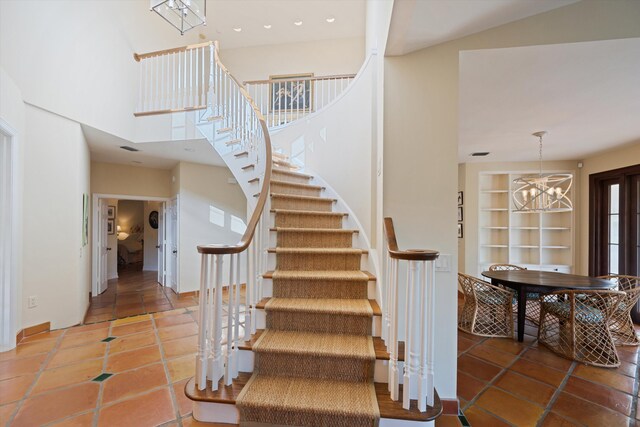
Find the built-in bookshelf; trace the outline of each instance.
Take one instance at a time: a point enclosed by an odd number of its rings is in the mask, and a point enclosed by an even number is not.
[[[538,213],[515,212],[511,195],[514,179],[533,174],[518,172],[509,173],[499,172],[484,172],[479,174],[479,204],[478,208],[479,222],[479,246],[478,250],[479,274],[492,264],[501,263],[515,264],[531,269],[562,272],[569,273],[573,272],[574,258],[573,244],[574,240],[574,212]],[[568,197],[573,198],[571,190]],[[561,173],[573,173],[564,171]]]

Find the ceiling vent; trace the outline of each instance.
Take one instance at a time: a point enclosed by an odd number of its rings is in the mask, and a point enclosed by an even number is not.
[[[472,155],[470,156],[475,157],[484,157],[489,155],[491,153],[489,152],[475,152],[470,154]]]
[[[136,152],[140,151],[140,150],[130,146],[120,146],[120,148],[125,150],[128,151],[132,152]]]

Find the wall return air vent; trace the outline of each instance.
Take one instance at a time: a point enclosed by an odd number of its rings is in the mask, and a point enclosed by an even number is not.
[[[472,155],[470,156],[475,157],[484,157],[489,155],[491,153],[489,152],[475,152],[470,154]]]
[[[132,152],[136,152],[140,151],[139,149],[129,146],[120,146],[121,149]]]

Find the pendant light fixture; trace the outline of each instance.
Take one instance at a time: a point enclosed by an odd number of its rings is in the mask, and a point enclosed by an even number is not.
[[[532,134],[539,139],[539,176],[522,177],[513,180],[513,191],[512,196],[514,204],[514,212],[528,213],[543,212],[565,212],[574,210],[569,195],[569,191],[572,185],[573,178],[572,174],[542,174],[542,143],[543,137],[548,133],[545,131],[539,131]]]
[[[201,25],[206,25],[206,0],[150,0],[150,9],[156,12],[166,21],[180,31],[181,35],[191,29]]]

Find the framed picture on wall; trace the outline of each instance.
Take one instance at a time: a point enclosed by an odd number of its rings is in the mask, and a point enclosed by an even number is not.
[[[463,192],[461,191],[459,191],[457,200],[458,202],[458,206],[462,206],[463,204]]]
[[[109,219],[108,221],[107,219],[107,232],[110,236],[111,235],[115,234],[115,224],[114,226],[115,221],[113,219]]]
[[[107,211],[107,218],[110,219],[115,219],[115,213],[116,209],[115,206],[108,206]]]
[[[313,88],[312,81],[308,78],[313,77],[314,73],[305,73],[307,74],[280,75],[270,76],[270,112],[277,112],[311,111],[313,103]]]
[[[457,226],[457,237],[459,238],[463,238],[463,225],[462,223],[458,223]]]
[[[458,208],[457,220],[460,222],[464,221],[463,220],[463,208],[464,207],[460,206]]]

